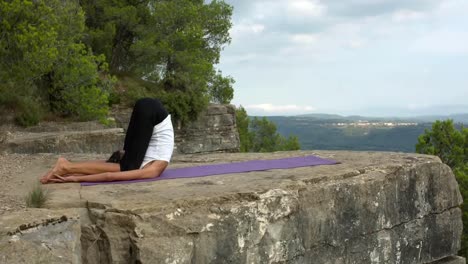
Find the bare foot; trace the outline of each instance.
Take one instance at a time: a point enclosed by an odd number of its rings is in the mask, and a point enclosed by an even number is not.
[[[41,177],[40,182],[44,184],[49,182],[50,179],[53,178],[54,175],[58,175],[61,176],[67,173],[65,168],[67,164],[69,161],[62,157],[59,157],[54,167],[43,176]]]

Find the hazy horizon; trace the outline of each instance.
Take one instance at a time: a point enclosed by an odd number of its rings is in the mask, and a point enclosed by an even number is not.
[[[354,111],[335,111],[331,110],[327,111],[298,111],[292,107],[282,112],[278,111],[273,112],[264,110],[260,108],[246,108],[249,115],[254,116],[291,116],[313,114],[325,114],[347,116],[355,116],[378,117],[405,117],[428,116],[444,116],[462,114],[468,114],[468,105],[436,105],[423,108],[410,109],[394,107],[396,108],[374,108],[362,109]],[[237,105],[238,107],[242,105]]]

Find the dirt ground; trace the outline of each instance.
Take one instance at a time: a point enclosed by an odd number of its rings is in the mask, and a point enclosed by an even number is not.
[[[34,184],[39,184],[38,179],[52,167],[59,155],[53,154],[0,154],[0,215],[8,213],[25,207],[25,197],[29,191],[33,188]],[[105,159],[107,155],[89,154],[66,154],[64,155],[60,155],[72,160],[101,159]],[[48,185],[43,186],[47,189]]]

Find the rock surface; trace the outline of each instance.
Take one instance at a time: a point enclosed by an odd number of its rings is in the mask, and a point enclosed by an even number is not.
[[[240,142],[237,130],[236,122],[235,107],[232,105],[210,105],[210,107],[195,121],[182,128],[177,126],[175,128],[175,152],[183,154],[218,152],[239,152],[240,148]]]
[[[64,153],[68,152],[81,153],[111,153],[116,150],[122,148],[123,142],[125,135],[122,128],[114,128],[110,129],[103,129],[87,131],[68,131],[50,132],[30,133],[24,132],[19,134],[17,133],[15,137],[5,143],[5,150],[10,152],[27,154],[36,153]]]
[[[79,221],[74,217],[66,217],[80,222],[81,240],[75,244],[65,242],[69,263],[73,263],[74,256],[81,256],[81,263],[290,263],[444,263],[456,264],[465,263],[463,258],[457,258],[462,228],[460,205],[461,199],[457,184],[451,170],[436,157],[413,154],[334,151],[316,151],[316,155],[341,161],[337,165],[278,170],[129,184],[117,184],[81,187],[77,184],[52,184],[47,186],[52,195],[45,211],[39,210],[34,219],[48,218],[54,211],[56,215],[67,215],[61,210],[76,210],[80,212]],[[268,154],[213,154],[176,156],[171,167],[179,167],[260,159],[271,159],[312,154],[312,152],[280,152]],[[38,162],[21,176],[30,178],[45,173],[48,164]],[[14,230],[29,220],[18,216],[17,223],[11,220],[12,216],[2,215],[0,219],[1,227],[8,220],[8,230]],[[12,234],[1,231],[0,246],[11,249]],[[43,254],[55,258],[57,252],[45,247],[33,246],[34,254]],[[46,230],[47,225],[35,232],[46,232],[51,239],[64,240],[58,232]],[[34,244],[43,236],[38,233],[34,239],[16,234],[19,240]],[[11,250],[1,250],[0,259],[14,259]],[[74,223],[62,230],[76,237]],[[73,249],[80,243],[80,253]]]
[[[0,263],[52,263],[56,264],[67,263],[82,263],[81,248],[81,224],[78,210],[69,209],[67,210],[32,210],[30,209],[3,216],[0,220]]]
[[[107,128],[96,122],[67,123],[59,122],[42,123],[37,126],[17,131],[11,126],[0,127],[0,150],[15,153],[64,153],[68,152],[79,153],[104,153],[109,154],[118,149],[122,148],[125,135],[123,130],[127,128],[131,113],[131,109],[122,109],[114,112],[117,127]],[[207,110],[203,112],[197,120],[182,128],[174,123],[175,133],[175,153],[198,153],[221,152],[239,152],[240,143],[235,122],[235,108],[231,105],[210,105]]]

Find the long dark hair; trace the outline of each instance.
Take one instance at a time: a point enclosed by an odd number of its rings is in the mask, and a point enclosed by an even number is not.
[[[124,154],[124,151],[122,150],[118,150],[114,152],[113,153],[106,162],[115,163],[120,163],[120,161],[122,158]]]

